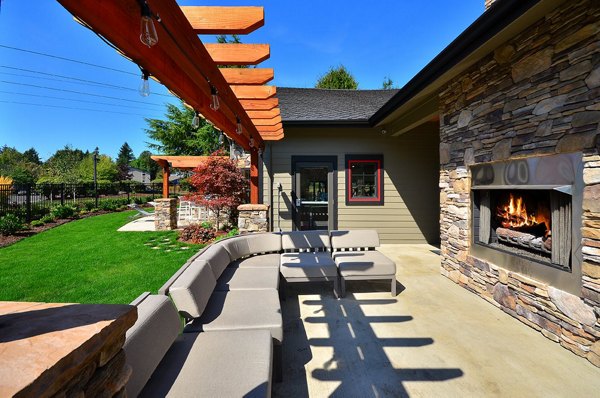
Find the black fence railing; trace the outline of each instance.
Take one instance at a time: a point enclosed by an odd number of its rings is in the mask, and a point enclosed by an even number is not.
[[[162,183],[119,182],[98,184],[97,189],[93,183],[61,184],[39,184],[13,185],[0,184],[0,216],[10,213],[15,214],[23,220],[27,222],[38,219],[49,213],[57,205],[73,204],[90,209],[95,208],[100,208],[103,202],[119,199],[132,203],[144,199],[149,200],[162,197]],[[175,194],[179,193],[179,186],[172,186],[171,191]]]

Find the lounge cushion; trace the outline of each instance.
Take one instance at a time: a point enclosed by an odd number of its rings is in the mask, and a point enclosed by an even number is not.
[[[276,268],[236,268],[228,267],[221,275],[221,276],[217,282],[216,291],[268,289],[278,289],[279,283],[279,270]]]
[[[378,276],[395,275],[396,271],[396,263],[378,251],[364,251],[362,252],[339,252],[333,253],[334,260],[337,265],[342,276]]]
[[[338,230],[330,232],[331,236],[331,244],[334,249],[357,248],[362,248],[379,247],[380,243],[378,234],[376,230]]]
[[[225,248],[228,252],[232,261],[255,254],[261,253],[280,252],[281,250],[281,235],[278,233],[252,233],[223,240],[222,243]]]
[[[195,318],[200,316],[203,312],[216,285],[216,281],[212,269],[206,261],[196,259],[173,283],[169,289],[169,293],[180,313],[187,318]]]
[[[292,278],[308,278],[331,277],[337,276],[337,267],[330,254],[326,252],[304,252],[302,253],[285,253],[281,254],[281,263],[280,272],[286,280]]]
[[[215,291],[201,317],[194,320],[184,328],[184,333],[204,331],[208,332],[228,330],[248,330],[265,329],[270,331],[273,338],[280,342],[283,338],[283,331],[281,311],[277,290],[267,290],[237,290],[225,292]]]
[[[216,243],[209,246],[197,259],[206,261],[210,266],[213,272],[215,279],[218,279],[225,268],[227,267],[231,260],[229,254],[226,250],[223,245],[219,243]]]
[[[268,254],[264,254],[252,256],[237,260],[230,263],[229,267],[240,268],[279,268],[280,258],[280,253],[270,253]]]
[[[283,250],[320,249],[331,248],[329,236],[327,231],[291,231],[282,233],[282,246]]]
[[[140,397],[270,397],[271,386],[272,340],[267,330],[255,330],[253,331],[232,331],[213,333],[184,333],[172,346],[142,392]]]
[[[133,370],[126,388],[128,396],[134,397],[138,395],[159,364],[165,354],[181,332],[182,324],[175,308],[167,296],[157,295],[149,295],[137,305],[138,317],[137,321],[126,333],[126,340],[124,346],[127,363]]]

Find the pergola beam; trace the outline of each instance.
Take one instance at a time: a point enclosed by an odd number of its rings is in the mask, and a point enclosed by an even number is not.
[[[251,110],[271,110],[279,106],[279,100],[275,97],[262,100],[240,100],[240,103],[246,111]]]
[[[267,99],[272,97],[276,95],[276,88],[273,86],[263,86],[241,85],[234,85],[230,87],[238,99]]]
[[[261,132],[260,128],[262,127],[260,126],[274,126],[282,123],[282,121],[281,116],[276,116],[276,117],[269,119],[256,119],[252,118],[253,122],[259,131],[260,132]]]
[[[274,70],[271,68],[219,68],[226,81],[231,85],[263,85],[274,79]]]
[[[249,44],[227,43],[215,43],[211,44],[205,44],[205,47],[215,64],[220,65],[256,65],[264,61],[270,57],[270,46],[267,44]]]
[[[251,111],[247,110],[247,113],[250,118],[254,121],[258,119],[270,119],[280,115],[280,109],[278,108],[273,108],[273,109],[265,111]]]
[[[181,9],[196,34],[248,34],[264,25],[264,7],[244,7],[198,6],[182,6]]]
[[[262,125],[256,126],[259,132],[259,133],[263,134],[264,133],[269,133],[278,131],[282,129],[282,123],[277,123],[279,124],[271,125]]]

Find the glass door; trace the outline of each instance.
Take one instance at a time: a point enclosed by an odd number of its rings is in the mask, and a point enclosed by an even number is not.
[[[330,161],[296,161],[294,167],[294,222],[296,230],[329,230],[335,228],[334,199],[334,164]]]

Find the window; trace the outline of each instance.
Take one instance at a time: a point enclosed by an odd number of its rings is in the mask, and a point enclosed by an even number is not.
[[[384,205],[383,188],[383,155],[346,155],[346,205]]]

